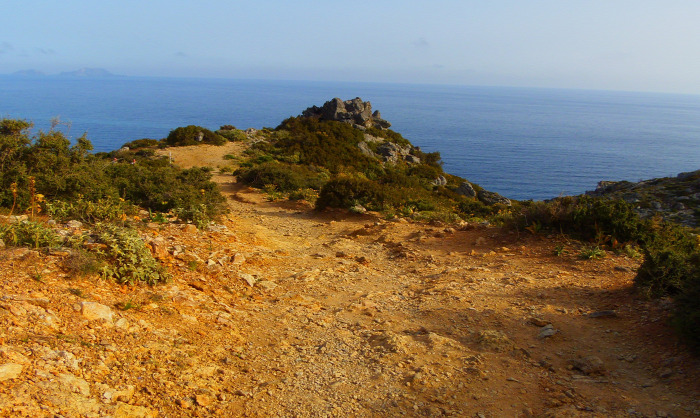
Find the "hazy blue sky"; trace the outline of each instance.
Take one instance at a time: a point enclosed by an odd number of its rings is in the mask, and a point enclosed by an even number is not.
[[[488,1],[408,0],[339,1],[333,0],[276,0],[238,1],[210,0],[188,1],[174,0],[4,1],[0,22],[0,74],[33,68],[50,74],[85,67],[101,67],[118,74],[135,75],[361,81],[557,87],[700,93],[700,1],[696,0],[492,0]]]

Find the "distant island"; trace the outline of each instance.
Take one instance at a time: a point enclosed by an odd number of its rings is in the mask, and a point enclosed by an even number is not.
[[[33,69],[20,70],[10,74],[14,76],[31,77],[47,77],[45,76],[66,78],[68,77],[91,78],[119,77],[121,75],[114,74],[105,69],[99,68],[82,68],[77,70],[64,72],[58,73],[60,74],[48,75],[41,71]]]

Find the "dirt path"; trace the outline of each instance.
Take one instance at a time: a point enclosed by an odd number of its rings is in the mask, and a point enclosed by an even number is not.
[[[677,345],[664,321],[669,305],[639,299],[630,288],[638,260],[611,255],[601,260],[581,261],[574,256],[575,245],[553,237],[520,235],[478,226],[430,225],[336,212],[318,213],[301,204],[269,202],[260,194],[235,183],[229,174],[214,177],[228,196],[231,212],[221,224],[201,233],[175,225],[153,226],[144,238],[160,248],[175,277],[171,283],[153,288],[123,288],[92,278],[68,278],[59,267],[61,258],[5,249],[0,261],[3,300],[0,309],[0,363],[23,365],[19,378],[0,381],[0,413],[10,416],[54,416],[254,416],[315,417],[332,416],[587,417],[700,415],[699,364]],[[114,317],[107,321],[88,320],[77,303],[92,301],[111,307]],[[556,258],[551,251],[557,243],[565,243],[572,253]],[[30,279],[32,266],[41,266],[42,281]],[[117,310],[126,300],[135,305],[133,309]]]

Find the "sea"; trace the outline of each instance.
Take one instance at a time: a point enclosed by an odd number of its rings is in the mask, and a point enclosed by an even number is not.
[[[339,97],[345,100],[357,97],[370,101],[395,130],[426,152],[440,151],[445,170],[512,199],[540,200],[592,191],[600,180],[621,180],[636,181],[700,169],[700,95],[530,88],[334,82],[122,77],[82,78],[0,76],[0,117],[30,120],[34,123],[34,132],[49,129],[53,121],[61,121],[57,126],[72,140],[86,133],[97,151],[111,151],[132,140],[144,138],[161,139],[177,127],[195,124],[214,130],[227,123],[241,129],[275,127],[288,117],[298,115],[306,108]]]

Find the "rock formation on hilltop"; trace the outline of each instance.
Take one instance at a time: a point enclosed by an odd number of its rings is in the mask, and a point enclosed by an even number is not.
[[[338,121],[352,124],[367,128],[372,127],[384,128],[385,129],[391,126],[389,122],[381,118],[379,111],[372,112],[371,102],[362,100],[358,97],[352,100],[348,100],[344,101],[339,98],[335,98],[325,103],[322,107],[314,106],[310,107],[301,113],[303,117],[311,117],[326,120]]]

